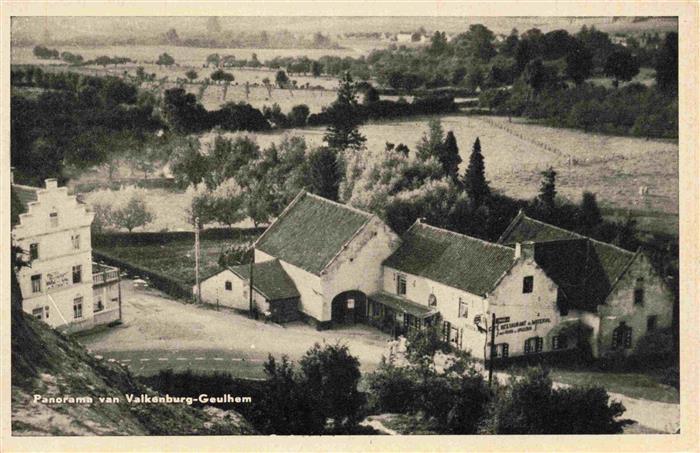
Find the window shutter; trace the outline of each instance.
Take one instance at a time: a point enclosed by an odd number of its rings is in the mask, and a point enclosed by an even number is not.
[[[529,340],[525,340],[524,346],[524,350],[525,354],[531,353],[530,352],[531,347],[530,342],[530,340],[528,339]]]
[[[504,343],[502,347],[502,354],[504,358],[508,357],[508,353],[509,347],[508,343]]]
[[[631,347],[632,335],[632,330],[631,328],[627,328],[625,332],[624,342],[624,346],[625,348],[629,348]]]
[[[536,351],[538,352],[542,351],[543,347],[543,338],[539,337],[537,337],[536,342]]]
[[[619,346],[619,340],[620,332],[620,328],[618,327],[613,330],[612,339],[612,348],[615,349]]]

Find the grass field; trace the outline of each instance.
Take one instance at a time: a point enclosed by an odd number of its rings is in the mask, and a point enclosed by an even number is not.
[[[194,241],[186,240],[178,240],[162,245],[155,244],[151,245],[121,245],[117,247],[100,246],[95,248],[97,252],[104,252],[111,256],[128,262],[163,274],[187,284],[195,284],[195,264]],[[218,260],[221,254],[233,245],[250,245],[256,237],[251,234],[242,238],[224,240],[204,239],[200,241],[201,270],[200,275],[204,277],[213,273],[219,269]]]

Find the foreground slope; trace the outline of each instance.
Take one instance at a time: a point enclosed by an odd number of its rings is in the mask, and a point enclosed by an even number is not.
[[[122,365],[93,357],[77,342],[24,314],[20,308],[19,291],[13,277],[12,338],[12,435],[208,435],[254,434],[254,428],[238,413],[209,407],[201,409],[181,404],[129,404],[124,395],[158,394],[140,382]],[[34,394],[49,397],[92,397],[95,401],[91,404],[45,404],[34,401]],[[120,398],[120,403],[100,403],[99,396]]]

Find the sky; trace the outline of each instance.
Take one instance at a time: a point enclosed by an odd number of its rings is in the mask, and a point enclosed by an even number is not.
[[[348,32],[384,32],[413,31],[422,26],[429,31],[439,30],[453,33],[465,31],[470,24],[482,23],[497,33],[508,34],[514,26],[521,32],[534,27],[539,28],[544,32],[556,29],[565,29],[571,32],[578,31],[583,24],[594,25],[601,30],[612,32],[642,30],[646,28],[675,28],[678,23],[654,19],[633,23],[631,18],[614,19],[610,17],[579,17],[575,18],[561,17],[362,17],[337,16],[333,17],[293,17],[229,16],[218,18],[223,30],[254,32],[266,31],[271,32],[285,30],[297,33],[309,33],[320,32],[334,36]],[[140,17],[12,17],[12,39],[43,39],[46,30],[52,38],[67,39],[78,36],[120,37],[152,36],[164,33],[174,27],[180,35],[201,35],[206,32],[208,17]]]

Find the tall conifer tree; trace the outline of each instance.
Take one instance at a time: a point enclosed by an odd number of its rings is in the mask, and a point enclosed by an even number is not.
[[[474,206],[480,206],[490,197],[490,189],[485,178],[485,167],[479,138],[477,137],[474,143],[471,155],[470,154],[469,164],[464,176],[464,186],[467,193]]]

